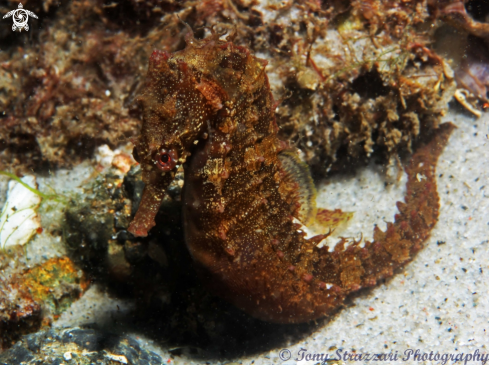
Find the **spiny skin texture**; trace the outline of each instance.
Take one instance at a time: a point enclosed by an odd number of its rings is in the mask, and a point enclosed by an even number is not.
[[[362,287],[375,285],[378,280],[391,276],[396,268],[408,262],[421,247],[437,220],[439,206],[434,173],[437,159],[453,127],[445,124],[430,142],[417,150],[406,169],[408,176],[406,203],[398,203],[399,212],[394,223],[389,223],[386,233],[376,229],[373,242],[367,242],[363,249],[356,243],[345,249],[340,243],[331,254],[326,247],[318,249],[317,245],[326,235],[306,239],[299,226],[292,221],[294,217],[301,219],[301,198],[298,183],[282,164],[279,153],[292,153],[288,144],[278,139],[274,111],[275,105],[264,69],[266,62],[252,56],[247,49],[219,39],[219,35],[214,33],[208,38],[197,42],[191,34],[187,37],[187,47],[182,51],[171,54],[155,51],[150,61],[146,91],[141,98],[144,114],[142,133],[135,150],[135,157],[141,164],[146,185],[141,204],[129,231],[143,237],[154,224],[154,216],[178,165],[172,164],[169,171],[167,150],[178,156],[178,163],[185,163],[185,182],[183,196],[183,211],[186,243],[204,282],[208,288],[253,316],[270,322],[295,323],[309,321],[325,315],[341,305],[347,294]]]

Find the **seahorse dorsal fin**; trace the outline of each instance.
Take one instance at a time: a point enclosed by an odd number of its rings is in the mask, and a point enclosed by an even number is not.
[[[312,224],[315,220],[317,211],[316,204],[316,197],[317,193],[308,165],[301,161],[295,153],[286,151],[279,154],[278,156],[284,170],[290,179],[297,184],[298,188],[297,195],[300,205],[299,216],[297,217],[305,226]]]
[[[278,155],[284,170],[291,181],[295,182],[298,188],[297,195],[300,206],[298,221],[303,224],[304,228],[310,230],[309,235],[320,233],[324,233],[324,229],[334,230],[338,229],[350,220],[353,216],[353,212],[345,212],[339,209],[331,210],[321,208],[317,208],[316,202],[317,192],[307,164],[301,161],[295,153],[286,151]]]

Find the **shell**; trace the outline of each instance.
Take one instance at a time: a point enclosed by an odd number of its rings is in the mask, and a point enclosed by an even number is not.
[[[32,192],[23,186],[18,182],[11,180],[8,185],[8,191],[7,200],[0,215],[0,249],[4,249],[10,246],[21,245],[26,244],[42,225],[37,211],[41,202],[41,197]],[[22,178],[22,182],[34,188],[37,188],[36,177],[28,175]]]

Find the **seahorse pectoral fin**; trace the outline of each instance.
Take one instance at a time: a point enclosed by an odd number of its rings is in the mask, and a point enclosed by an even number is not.
[[[316,200],[317,192],[308,167],[304,162],[302,162],[296,154],[289,151],[285,151],[277,155],[280,161],[282,166],[284,176],[284,180],[288,182],[288,186],[293,190],[293,195],[299,206],[298,214],[297,218],[306,226],[313,224],[315,219],[317,210],[316,205]]]
[[[308,166],[299,159],[297,155],[289,151],[284,151],[278,156],[282,166],[284,180],[288,182],[287,186],[293,191],[292,196],[299,203],[300,209],[297,210],[296,223],[302,224],[302,228],[306,233],[307,237],[311,237],[315,236],[314,241],[318,243],[331,234],[331,232],[348,222],[353,216],[353,212],[344,212],[340,209],[332,210],[317,208],[316,203],[317,192],[309,170]],[[324,235],[317,235],[317,233],[322,233],[329,229],[329,234]],[[324,237],[319,240],[320,236]]]

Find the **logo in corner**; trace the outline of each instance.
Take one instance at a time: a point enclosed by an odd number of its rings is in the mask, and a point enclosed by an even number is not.
[[[13,23],[12,30],[15,31],[17,30],[22,31],[22,29],[29,30],[28,21],[29,15],[37,19],[38,19],[37,15],[30,11],[25,9],[23,9],[23,5],[19,2],[18,8],[9,12],[5,15],[4,14],[3,19],[7,18],[11,16],[13,17]]]

